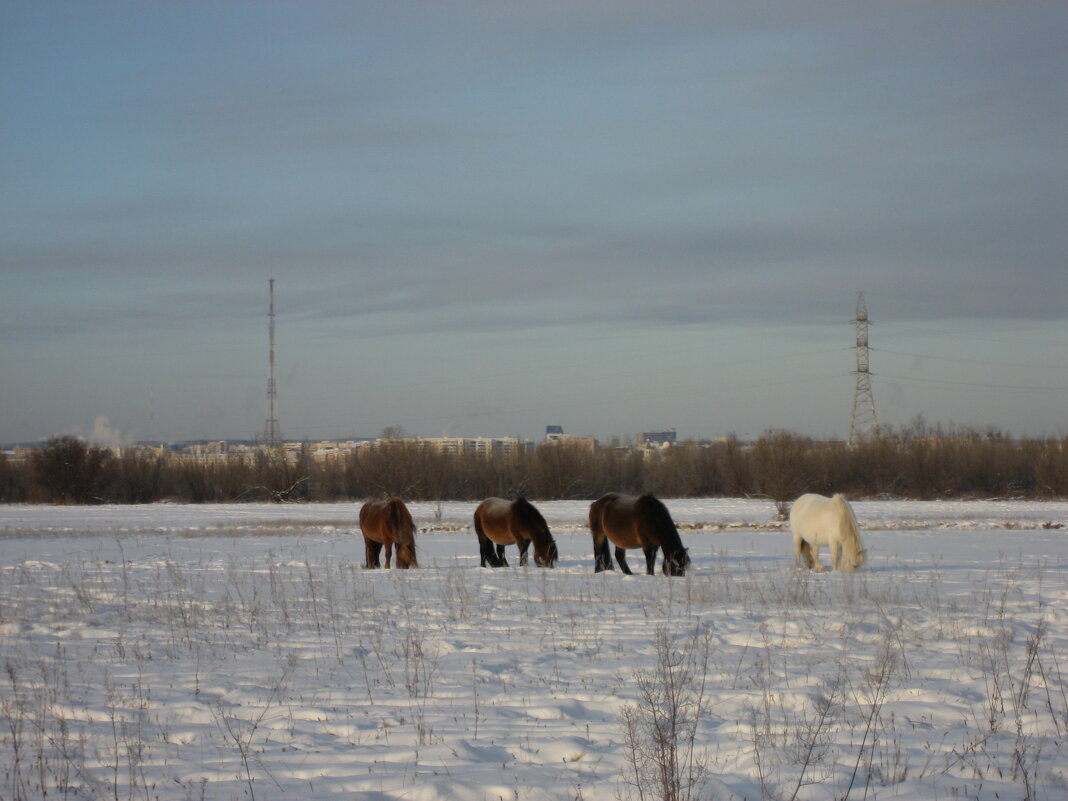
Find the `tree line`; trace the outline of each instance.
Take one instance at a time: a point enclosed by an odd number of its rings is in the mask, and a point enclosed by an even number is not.
[[[633,494],[651,492],[660,497],[766,497],[783,506],[802,492],[843,493],[852,498],[888,497],[912,499],[1004,497],[1030,499],[1068,498],[1068,438],[1015,439],[994,431],[945,429],[920,423],[853,446],[814,441],[791,431],[767,430],[751,445],[732,439],[710,443],[683,442],[649,455],[638,450],[591,449],[566,443],[544,444],[527,453],[484,457],[445,455],[402,441],[387,449],[361,449],[323,461],[315,460],[307,446],[293,459],[278,450],[259,449],[251,458],[232,456],[214,460],[194,460],[148,449],[129,449],[117,453],[71,437],[55,437],[26,460],[13,461],[0,454],[0,502],[76,504],[108,503],[277,501],[282,502],[357,500],[389,494],[412,500],[476,500],[486,497],[524,495],[533,499],[592,499],[611,491]]]

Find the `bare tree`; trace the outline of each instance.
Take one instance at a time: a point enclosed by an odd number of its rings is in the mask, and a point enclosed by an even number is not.
[[[769,430],[761,435],[753,450],[753,473],[760,492],[766,495],[775,502],[780,519],[786,519],[789,502],[806,490],[810,478],[806,460],[810,444],[808,439],[792,432],[779,430]]]
[[[621,713],[628,767],[625,782],[640,800],[685,801],[699,797],[701,783],[706,773],[704,764],[696,748],[698,728],[705,706],[705,683],[710,653],[710,637],[708,631],[699,627],[679,644],[674,643],[666,630],[658,629],[655,635],[656,662],[651,670],[639,670],[635,675],[639,690],[638,702],[624,706]]]
[[[52,437],[46,446],[33,454],[32,461],[35,480],[46,500],[56,503],[84,504],[99,501],[98,492],[104,478],[104,472],[110,455],[108,451],[97,447],[89,447],[83,440],[70,436]]]

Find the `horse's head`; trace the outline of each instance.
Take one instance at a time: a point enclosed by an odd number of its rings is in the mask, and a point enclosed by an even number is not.
[[[866,563],[867,559],[867,549],[860,549],[857,553],[854,560],[854,564],[855,568],[860,568]]]
[[[521,496],[513,501],[512,506],[513,518],[525,532],[533,544],[535,564],[540,567],[552,567],[558,558],[558,550],[548,525],[541,513],[531,503]]]
[[[558,549],[555,541],[550,538],[546,543],[535,543],[534,548],[534,560],[536,565],[540,567],[553,567],[559,557]]]
[[[414,539],[414,537],[411,543],[397,543],[396,562],[398,569],[418,568]]]
[[[665,553],[662,566],[663,573],[668,576],[684,576],[686,568],[690,565],[690,559],[688,555],[688,549],[684,548],[681,548],[669,554]]]

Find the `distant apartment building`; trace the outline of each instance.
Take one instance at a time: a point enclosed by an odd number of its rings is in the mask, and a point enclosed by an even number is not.
[[[582,447],[591,451],[597,451],[598,443],[594,437],[584,436],[578,436],[564,433],[563,426],[551,425],[546,427],[545,444],[564,444]]]
[[[226,440],[215,440],[189,443],[177,448],[172,452],[172,456],[182,460],[193,462],[224,461],[232,455],[251,458],[253,451],[234,445]],[[162,445],[159,450],[162,454]]]
[[[534,444],[531,440],[524,440],[514,437],[441,437],[433,438],[412,437],[408,438],[381,438],[373,441],[372,448],[423,448],[436,453],[446,455],[479,457],[483,458],[502,455],[517,455],[526,450],[533,448]]]
[[[341,458],[365,445],[367,441],[363,440],[325,440],[309,444],[312,458],[317,462],[321,463]]]
[[[422,449],[438,454],[479,458],[532,454],[539,445],[564,445],[594,452],[601,447],[596,437],[567,434],[561,425],[547,425],[542,441],[515,437],[382,437],[371,439],[324,440],[316,441],[283,441],[276,449],[289,462],[295,464],[302,459],[310,459],[318,463],[326,463],[365,450],[401,451]],[[253,461],[264,452],[264,444],[249,440],[213,440],[169,443],[140,443],[138,449],[181,461],[198,462]],[[639,444],[651,447],[656,443],[676,441],[674,429],[663,432],[643,432],[639,437]],[[36,448],[15,446],[4,452],[10,462],[26,461]],[[619,449],[626,447],[616,437],[607,446]]]
[[[675,429],[671,428],[663,431],[648,431],[639,433],[637,443],[639,446],[650,445],[660,445],[675,444],[677,441],[677,434]]]

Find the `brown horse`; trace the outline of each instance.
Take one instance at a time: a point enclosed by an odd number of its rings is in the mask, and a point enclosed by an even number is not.
[[[540,567],[552,567],[558,558],[558,549],[547,524],[540,512],[523,497],[511,501],[500,498],[489,498],[480,503],[474,514],[474,526],[480,545],[481,566],[500,567],[508,565],[504,552],[505,546],[511,544],[518,545],[521,566],[528,564],[527,551],[533,542],[535,564]]]
[[[589,523],[593,539],[596,573],[613,569],[609,549],[609,540],[615,545],[615,558],[624,574],[633,574],[625,559],[625,549],[641,547],[646,557],[648,575],[654,575],[656,551],[662,547],[664,554],[662,568],[665,575],[682,576],[690,562],[687,549],[683,547],[677,528],[665,506],[650,494],[637,497],[608,493],[592,503],[589,512]]]
[[[408,509],[400,498],[393,497],[383,500],[375,500],[364,503],[359,514],[359,524],[365,540],[366,552],[366,568],[380,568],[379,554],[385,545],[385,568],[390,569],[393,545],[397,546],[396,568],[401,569],[417,567],[415,536],[416,528]]]

